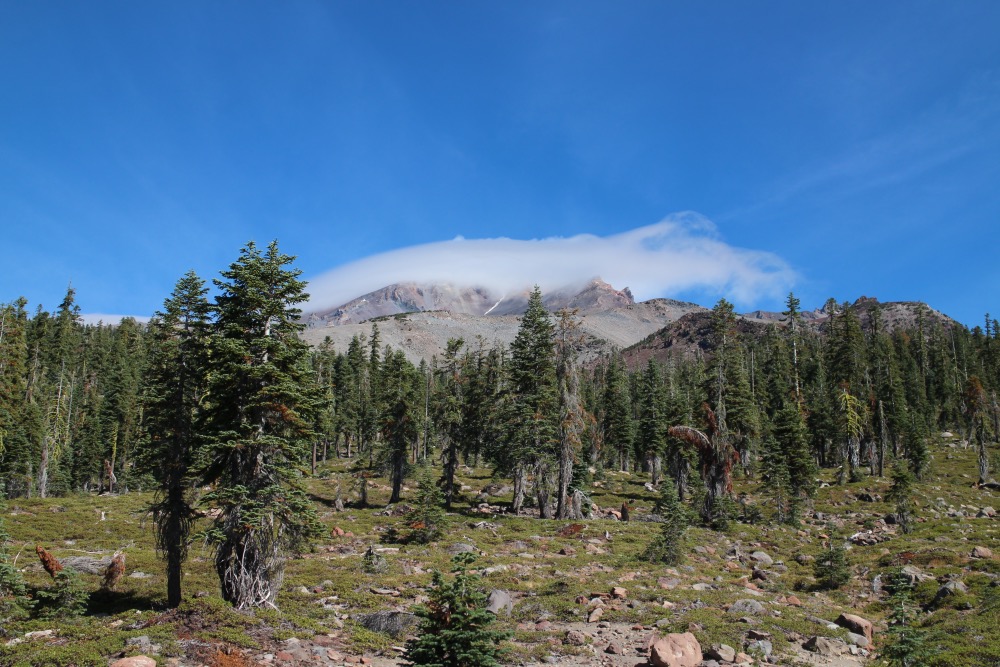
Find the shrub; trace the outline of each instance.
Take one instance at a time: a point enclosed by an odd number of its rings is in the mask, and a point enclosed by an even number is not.
[[[643,553],[643,558],[651,561],[672,565],[679,564],[683,559],[683,537],[688,525],[688,518],[684,506],[680,503],[675,486],[672,482],[667,481],[661,484],[660,495],[656,503],[657,513],[663,517],[661,524],[660,534],[651,542]]]
[[[851,574],[847,561],[845,548],[831,539],[830,546],[818,556],[814,566],[814,572],[820,588],[831,590],[839,588],[850,580]]]
[[[39,602],[41,617],[50,618],[82,615],[86,610],[90,595],[84,587],[79,575],[75,570],[64,569],[54,574],[54,585],[47,589],[39,589],[36,596]]]
[[[499,667],[504,652],[499,643],[509,637],[509,633],[490,629],[494,616],[486,610],[487,596],[477,588],[479,577],[468,572],[468,567],[477,557],[470,553],[460,553],[453,558],[455,577],[447,582],[440,572],[434,571],[429,603],[414,608],[416,615],[421,619],[417,638],[407,642],[403,658],[410,667],[423,666],[448,667]]]
[[[446,516],[443,507],[444,497],[440,489],[425,469],[420,478],[417,495],[413,509],[405,515],[405,520],[411,531],[407,538],[408,541],[420,544],[427,544],[436,540],[443,535],[446,524]]]

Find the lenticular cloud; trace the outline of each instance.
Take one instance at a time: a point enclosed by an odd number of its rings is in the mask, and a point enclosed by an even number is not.
[[[309,289],[312,296],[308,309],[317,311],[335,307],[359,296],[396,282],[442,283],[485,288],[499,295],[539,285],[543,291],[558,289],[599,277],[620,289],[628,285],[637,299],[671,296],[693,290],[716,293],[742,304],[751,304],[760,299],[780,296],[791,284],[795,274],[782,259],[772,253],[729,246],[720,239],[713,223],[697,213],[676,213],[655,224],[604,237],[585,235],[528,240],[503,238],[481,239],[457,239],[413,246],[390,251],[345,264],[310,280]]]

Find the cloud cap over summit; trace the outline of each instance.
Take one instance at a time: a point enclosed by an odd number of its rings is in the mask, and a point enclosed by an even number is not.
[[[397,282],[444,283],[481,287],[500,295],[537,284],[545,291],[584,283],[597,275],[618,288],[628,286],[639,300],[701,290],[727,297],[742,305],[752,305],[759,299],[783,296],[796,276],[784,260],[772,253],[727,245],[719,236],[714,224],[702,215],[691,212],[674,213],[658,223],[603,237],[588,234],[527,240],[504,238],[480,239],[459,238],[396,249],[339,266],[310,280],[311,300],[307,309],[314,311],[337,307],[360,295]]]

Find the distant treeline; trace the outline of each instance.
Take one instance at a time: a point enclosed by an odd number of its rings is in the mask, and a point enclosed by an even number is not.
[[[528,502],[546,515],[568,515],[569,497],[596,469],[611,468],[649,474],[651,482],[672,479],[681,495],[711,493],[712,484],[727,484],[730,472],[769,481],[782,514],[794,514],[796,503],[808,495],[816,467],[840,467],[842,480],[882,474],[893,459],[905,460],[917,476],[926,463],[926,437],[942,429],[957,429],[974,444],[992,442],[1000,430],[997,393],[1000,382],[1000,326],[987,316],[985,326],[971,329],[918,314],[914,325],[889,331],[882,323],[877,302],[827,307],[834,313],[822,333],[801,323],[797,300],[789,294],[784,320],[751,337],[738,332],[732,306],[723,300],[714,307],[709,352],[698,357],[677,357],[629,370],[618,353],[584,369],[576,363],[577,333],[571,313],[545,314],[537,289],[512,346],[491,349],[476,341],[452,340],[442,356],[413,365],[401,351],[382,345],[376,323],[367,338],[355,337],[346,350],[333,349],[329,341],[307,352],[302,363],[309,409],[300,413],[311,445],[297,462],[304,475],[329,458],[352,458],[360,469],[391,475],[394,501],[413,465],[431,457],[444,465],[443,489],[449,503],[454,499],[453,472],[461,462],[488,465],[513,481],[515,509]],[[73,288],[53,313],[30,309],[24,299],[0,306],[0,487],[7,498],[159,488],[155,469],[164,450],[152,446],[163,411],[162,374],[155,368],[179,323],[164,328],[162,312],[147,326],[127,317],[115,326],[82,324]],[[225,304],[203,302],[204,340],[225,336],[218,317]],[[217,400],[208,377],[193,400],[195,413]],[[211,358],[193,357],[186,363],[206,365],[198,373],[224,372]],[[705,447],[671,427],[696,429],[710,443]],[[990,461],[984,452],[981,474],[988,478]]]

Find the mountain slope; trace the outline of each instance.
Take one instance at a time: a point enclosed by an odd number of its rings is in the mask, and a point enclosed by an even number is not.
[[[407,283],[388,286],[353,300],[337,308],[309,314],[304,338],[314,346],[329,337],[336,349],[344,350],[355,335],[367,339],[374,323],[378,325],[382,342],[404,351],[411,360],[428,359],[442,352],[450,338],[463,338],[469,346],[507,346],[512,342],[519,326],[519,317],[527,305],[528,290],[514,294],[495,296],[481,288],[461,288],[449,285],[421,285]],[[628,289],[617,290],[600,279],[594,279],[581,288],[566,288],[543,295],[543,303],[551,313],[565,308],[575,311],[585,340],[581,356],[587,359],[614,348],[628,347],[689,312],[703,311],[702,306],[669,299],[657,299],[636,303]]]

